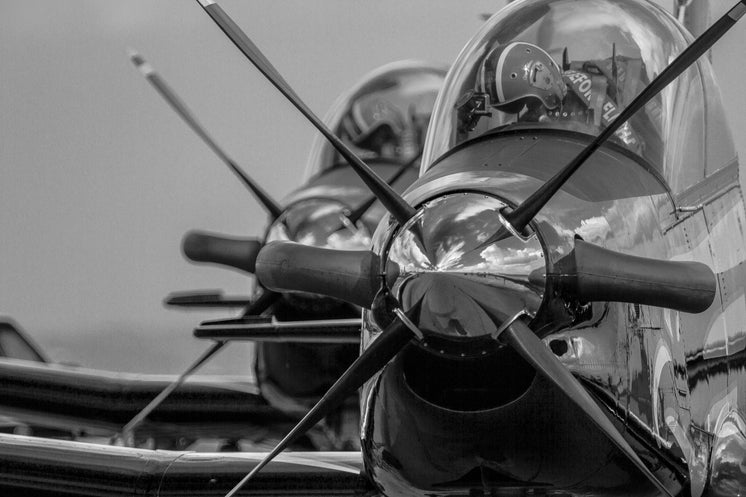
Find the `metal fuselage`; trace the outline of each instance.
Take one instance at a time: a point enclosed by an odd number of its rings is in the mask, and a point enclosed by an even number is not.
[[[666,168],[658,171],[642,158],[614,144],[606,145],[591,158],[540,213],[532,224],[546,255],[547,274],[571,250],[574,236],[619,252],[664,260],[698,261],[707,264],[718,277],[718,296],[708,310],[698,315],[635,304],[569,302],[548,287],[533,329],[592,393],[657,477],[675,494],[688,485],[692,495],[734,495],[746,486],[745,386],[746,308],[743,267],[746,243],[743,230],[746,217],[738,173],[738,162],[707,61],[697,66],[707,102],[692,102],[683,94],[672,109],[703,105],[694,120],[662,137]],[[476,359],[451,358],[412,344],[364,387],[361,399],[363,452],[368,472],[386,495],[521,495],[530,489],[565,495],[657,495],[656,489],[643,478],[567,399],[507,348]],[[516,206],[578,153],[591,139],[583,134],[537,126],[510,127],[462,144],[438,159],[407,191],[404,198],[415,206],[448,193],[480,192]],[[373,240],[383,254],[391,229],[386,218]],[[365,345],[380,331],[374,317],[366,315]]]
[[[356,345],[329,345],[281,343],[258,343],[256,373],[263,395],[272,403],[298,415],[303,415],[333,383],[358,355],[360,348]],[[357,175],[347,165],[340,165],[323,172],[289,195],[283,202],[287,209],[312,201],[338,203],[352,211],[368,198],[370,193]],[[288,321],[314,319],[337,319],[359,317],[360,311],[356,306],[329,298],[300,294],[285,294],[273,308],[273,313],[279,320]],[[361,221],[371,233],[384,214],[384,209],[377,202],[366,212]],[[392,162],[374,162],[370,166],[383,178],[392,177],[400,166]],[[400,193],[416,179],[416,167],[412,167],[392,185]]]

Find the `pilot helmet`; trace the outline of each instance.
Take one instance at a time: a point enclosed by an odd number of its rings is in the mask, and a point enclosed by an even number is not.
[[[377,157],[394,159],[410,156],[415,153],[420,131],[417,127],[417,123],[408,121],[409,116],[405,115],[405,109],[401,109],[379,92],[374,92],[360,97],[353,102],[349,110],[343,118],[338,133],[340,137],[364,151],[371,152]]]
[[[422,149],[427,128],[436,98],[445,78],[446,67],[423,62],[407,60],[387,64],[368,74],[350,90],[342,95],[333,105],[325,119],[327,126],[364,160],[380,160],[388,162],[403,163],[415,158]],[[309,159],[306,176],[310,178],[344,161],[328,142],[320,134],[314,142]]]
[[[506,45],[499,45],[492,49],[484,59],[480,67],[478,78],[479,91],[489,96],[489,104],[507,113],[519,113],[525,106],[534,107],[540,104],[547,109],[554,109],[560,106],[567,91],[560,68],[548,53],[534,44],[523,42],[513,42]]]

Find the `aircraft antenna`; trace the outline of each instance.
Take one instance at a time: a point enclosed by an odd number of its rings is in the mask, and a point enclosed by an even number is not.
[[[612,45],[612,63],[611,67],[614,86],[613,85],[614,96],[614,100],[617,105],[620,104],[619,100],[618,77],[618,67],[616,59],[616,44],[615,41]]]
[[[568,48],[566,46],[563,50],[562,55],[562,71],[566,71],[570,69],[570,64],[568,52]]]

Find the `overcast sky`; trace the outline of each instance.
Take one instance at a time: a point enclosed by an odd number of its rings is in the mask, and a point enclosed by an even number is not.
[[[202,319],[226,317],[226,313],[184,312],[164,309],[160,302],[169,291],[203,288],[223,289],[229,294],[247,293],[250,279],[236,272],[186,263],[180,252],[180,239],[188,229],[198,228],[239,235],[262,235],[266,215],[228,171],[166,105],[128,61],[126,48],[137,49],[186,101],[220,144],[269,192],[279,198],[298,186],[313,136],[311,128],[231,44],[196,3],[182,0],[81,0],[60,2],[53,0],[0,1],[0,280],[0,313],[12,316],[56,359],[106,369],[151,372],[175,372],[189,363],[207,345],[192,338],[192,327]],[[479,14],[498,11],[504,1],[398,0],[251,1],[225,0],[219,3],[241,25],[312,109],[322,116],[336,96],[373,68],[397,59],[416,58],[449,64],[482,22]],[[714,59],[737,138],[745,132],[742,62],[730,62],[746,43],[746,24],[724,39]],[[236,346],[208,371],[236,371],[247,350]]]

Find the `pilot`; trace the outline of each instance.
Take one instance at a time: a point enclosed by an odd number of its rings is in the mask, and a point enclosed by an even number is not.
[[[344,140],[353,145],[364,159],[388,159],[394,161],[404,161],[418,154],[423,141],[429,118],[429,113],[425,116],[419,115],[415,112],[415,105],[403,110],[380,92],[376,92],[356,98],[341,121],[338,134]]]
[[[492,49],[484,59],[479,70],[475,95],[482,95],[488,106],[510,114],[516,114],[518,122],[566,122],[605,128],[618,116],[619,110],[607,77],[604,73],[569,68],[563,72],[549,54],[538,46],[525,42],[514,42],[507,45],[500,45]],[[634,151],[640,152],[640,141],[626,122],[614,135]]]
[[[484,59],[478,73],[478,92],[489,97],[489,105],[509,114],[517,114],[521,121],[541,120],[551,111],[560,110],[567,94],[567,86],[564,82],[560,68],[547,52],[535,45],[523,42],[516,42],[495,47]]]

